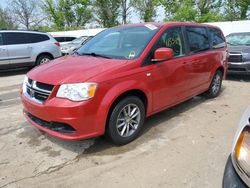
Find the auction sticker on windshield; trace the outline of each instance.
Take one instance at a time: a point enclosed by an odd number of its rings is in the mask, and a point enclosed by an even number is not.
[[[152,24],[147,24],[144,26],[150,29],[150,30],[154,30],[158,28],[154,25]]]

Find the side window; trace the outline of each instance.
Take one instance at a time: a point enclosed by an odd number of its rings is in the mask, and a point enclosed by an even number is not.
[[[28,42],[27,36],[26,33],[16,33],[13,32],[9,33],[4,33],[4,40],[5,38],[4,43],[7,45],[23,44],[27,44]]]
[[[1,33],[0,36],[0,45],[3,45],[3,38]]]
[[[69,42],[77,38],[73,37],[65,37],[65,42]]]
[[[224,48],[226,45],[226,43],[222,33],[220,33],[222,32],[218,30],[213,28],[208,28],[211,41],[213,49],[222,48]]]
[[[209,49],[210,49],[209,41],[207,33],[206,28],[202,27],[188,27],[190,26],[186,27],[186,31],[189,45],[190,51],[191,53],[195,53],[208,50]]]
[[[176,57],[185,55],[185,49],[183,40],[182,31],[181,27],[174,27],[169,29],[161,36],[156,45],[154,48],[155,50],[162,47],[171,48],[172,48],[174,52],[174,56]]]
[[[58,42],[64,42],[64,37],[54,37],[54,39]]]
[[[44,41],[49,40],[49,37],[46,35],[40,34],[31,33],[27,34],[29,41],[29,43],[35,43]]]

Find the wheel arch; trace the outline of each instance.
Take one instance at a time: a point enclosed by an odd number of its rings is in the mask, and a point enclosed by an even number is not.
[[[106,118],[105,127],[105,131],[107,128],[107,124],[109,120],[112,110],[119,102],[120,101],[125,98],[131,96],[135,96],[139,98],[143,103],[145,108],[145,115],[147,114],[148,104],[148,98],[144,91],[140,89],[130,89],[132,90],[128,90],[122,93],[115,98],[115,100],[114,100],[109,108],[108,113]]]
[[[36,58],[35,63],[37,62],[38,58],[42,56],[42,55],[46,55],[52,57],[50,58],[54,59],[54,57],[51,53],[47,52],[41,52],[43,53],[39,53]]]

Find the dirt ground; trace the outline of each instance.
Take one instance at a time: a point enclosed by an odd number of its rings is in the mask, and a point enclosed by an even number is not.
[[[60,140],[45,134],[30,126],[25,120],[22,114],[22,106],[18,96],[19,88],[24,76],[23,72],[13,73],[6,73],[0,76],[0,188],[7,187],[48,187],[106,187],[113,188],[122,187],[145,188],[149,187],[200,188],[218,188],[222,186],[222,178],[226,160],[231,150],[232,140],[242,114],[250,103],[250,77],[231,77],[223,83],[223,91],[217,99],[207,100],[201,97],[196,97],[171,109],[166,110],[147,119],[144,130],[139,138],[126,146],[118,147],[111,144],[103,138],[99,138],[74,142]]]

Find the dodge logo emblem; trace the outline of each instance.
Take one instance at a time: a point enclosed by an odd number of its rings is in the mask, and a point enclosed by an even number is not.
[[[31,89],[30,92],[30,96],[33,98],[35,94],[35,91]]]

